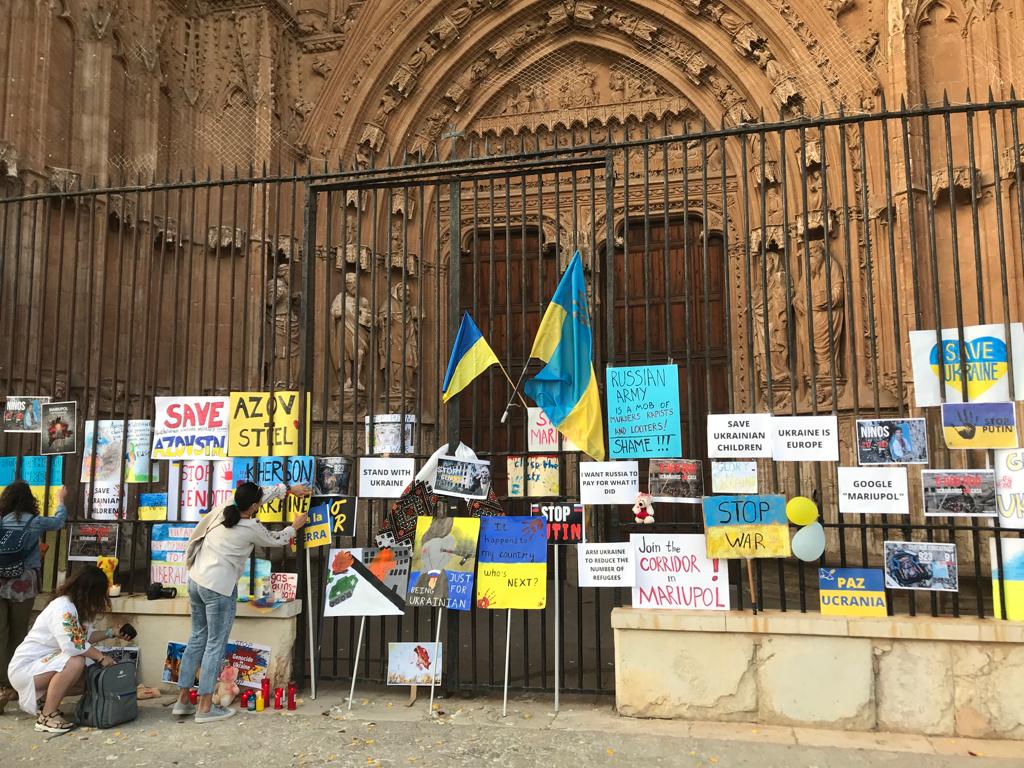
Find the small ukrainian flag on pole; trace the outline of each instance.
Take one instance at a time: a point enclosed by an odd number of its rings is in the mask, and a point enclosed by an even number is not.
[[[442,388],[444,403],[467,386],[479,375],[492,365],[501,363],[483,336],[468,312],[464,312],[451,354]]]

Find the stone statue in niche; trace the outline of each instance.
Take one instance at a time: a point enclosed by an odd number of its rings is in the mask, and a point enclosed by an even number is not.
[[[398,283],[392,288],[388,306],[378,312],[377,325],[380,330],[378,338],[378,368],[382,373],[391,406],[405,407],[401,400],[411,398],[415,392],[414,379],[420,362],[419,353],[419,325],[422,318],[419,307],[412,303],[409,288],[405,283]]]
[[[771,380],[776,381],[787,377],[789,369],[789,349],[787,289],[787,276],[784,271],[780,251],[768,250],[765,254],[765,269],[764,274],[757,265],[753,274],[752,311],[755,364],[763,381],[767,379],[769,361],[771,366]],[[767,337],[764,329],[767,319]],[[766,281],[766,288],[762,281]]]
[[[268,317],[273,327],[273,340],[269,352],[273,365],[268,364],[276,388],[285,389],[294,384],[298,371],[299,343],[300,339],[298,310],[299,294],[291,292],[291,261],[286,257],[279,254],[274,273],[266,286],[266,302]]]
[[[840,344],[843,330],[845,301],[845,277],[838,259],[831,252],[826,265],[824,241],[811,241],[809,245],[809,253],[800,248],[802,271],[808,268],[805,259],[809,259],[810,303],[808,307],[807,278],[802,278],[793,297],[797,338],[804,342],[797,345],[804,352],[799,359],[800,380],[806,385],[815,374],[818,380],[830,378],[830,371],[834,369],[838,378],[841,372]],[[808,314],[810,314],[810,326],[814,344],[814,351],[812,359],[807,339],[808,327]]]
[[[369,338],[372,321],[369,302],[365,296],[361,296],[356,304],[356,273],[348,273],[345,277],[345,290],[334,298],[330,309],[334,332],[331,342],[331,358],[346,391],[365,390],[363,379],[364,360],[369,347]]]
[[[757,30],[752,23],[727,9],[724,5],[719,4],[711,8],[710,15],[731,37],[735,47],[744,55],[750,57],[766,42],[765,36]]]

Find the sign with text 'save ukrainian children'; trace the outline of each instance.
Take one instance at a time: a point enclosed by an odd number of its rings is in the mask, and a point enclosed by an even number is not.
[[[585,541],[584,520],[584,512],[583,505],[569,502],[545,504],[531,504],[531,515],[543,515],[546,521],[548,544],[553,545],[578,544]]]
[[[639,491],[639,469],[637,461],[620,461],[616,462],[581,462],[579,466],[579,476],[580,500],[582,504],[633,504]]]
[[[205,459],[227,457],[229,409],[227,397],[156,397],[152,455],[152,459]]]
[[[839,461],[837,417],[833,414],[818,416],[803,416],[773,417],[773,447],[772,456],[777,461]]]
[[[819,568],[819,593],[820,611],[822,615],[840,615],[868,617],[883,617],[887,615],[884,575],[882,569],[831,568]]]
[[[636,568],[636,581],[632,593],[632,607],[682,609],[729,610],[730,604],[727,565],[706,556],[705,536],[698,534],[631,534],[630,541],[635,550]]]
[[[547,582],[546,569],[547,545],[546,523],[543,518],[530,516],[494,517],[480,517],[480,528],[477,577],[477,607],[487,609],[541,609],[545,607]]]
[[[230,392],[230,426],[228,450],[230,456],[253,457],[273,455],[278,456],[294,456],[299,454],[299,393],[295,391],[278,391],[273,393],[265,392]]]
[[[362,498],[399,498],[406,487],[413,481],[415,473],[415,458],[388,458],[360,457],[359,464],[358,496]]]
[[[615,458],[675,457],[681,455],[681,435],[678,369],[676,365],[612,367],[606,368],[610,457]]]
[[[706,496],[703,501],[703,512],[707,545],[708,558],[770,558],[790,556],[791,552],[785,497],[779,495]]]
[[[709,414],[707,424],[708,454],[709,458],[749,458],[770,457],[772,453],[772,416],[768,414]]]

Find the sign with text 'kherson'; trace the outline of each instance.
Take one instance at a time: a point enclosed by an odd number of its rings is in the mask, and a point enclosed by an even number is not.
[[[659,365],[655,366],[608,367],[606,371],[610,457],[615,458],[677,457],[681,455],[681,436],[678,365]]]
[[[227,457],[229,412],[228,398],[180,396],[176,397],[156,397],[152,453],[152,458],[165,460],[182,459],[205,459]]]
[[[791,550],[785,498],[780,495],[742,495],[738,496],[717,496],[705,497],[703,501],[703,512],[707,545],[708,558],[763,558],[790,557]]]

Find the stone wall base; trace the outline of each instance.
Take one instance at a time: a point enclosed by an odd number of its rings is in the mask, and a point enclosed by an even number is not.
[[[611,615],[615,638],[616,703],[619,714],[636,717],[749,722],[986,738],[1024,739],[1024,625],[991,620],[900,617],[861,620],[795,613],[772,612],[759,614],[649,610],[618,608]]]

